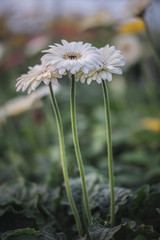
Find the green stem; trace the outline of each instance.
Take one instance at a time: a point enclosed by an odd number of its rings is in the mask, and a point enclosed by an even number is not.
[[[63,129],[62,122],[58,106],[54,95],[51,83],[49,85],[50,90],[51,100],[54,111],[56,118],[57,125],[58,129],[59,140],[61,157],[62,167],[63,174],[66,188],[66,190],[69,202],[70,202],[70,205],[74,214],[75,219],[79,233],[82,237],[82,227],[79,215],[74,201],[73,198],[71,190],[69,183],[69,180],[67,166],[65,150],[64,142]]]
[[[72,77],[71,89],[70,100],[70,105],[71,115],[72,131],[74,146],[77,159],[80,175],[81,179],[83,195],[85,208],[89,224],[90,225],[92,221],[90,208],[89,205],[88,197],[85,180],[85,176],[83,164],[81,153],[79,145],[77,130],[76,126],[76,122],[75,105],[75,78],[73,74]]]
[[[107,138],[108,156],[108,164],[109,176],[110,194],[110,214],[111,218],[110,221],[111,227],[113,227],[115,223],[115,219],[114,210],[115,206],[114,199],[114,179],[113,166],[112,151],[112,147],[111,130],[110,114],[109,99],[109,98],[107,86],[105,81],[102,81],[102,85],[104,100],[105,113],[106,117],[106,122]]]

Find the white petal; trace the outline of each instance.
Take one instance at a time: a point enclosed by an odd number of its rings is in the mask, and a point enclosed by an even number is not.
[[[63,75],[66,70],[64,68],[60,68],[62,69],[59,69],[59,74]]]
[[[88,74],[89,70],[85,67],[83,67],[82,70],[85,74]]]
[[[44,79],[43,81],[47,86],[50,82],[50,80],[48,79]]]
[[[101,79],[106,80],[107,79],[107,75],[106,71],[101,71],[99,74],[101,78]]]
[[[101,83],[102,81],[100,76],[98,74],[96,79],[97,83]]]
[[[89,78],[87,78],[87,84],[89,85],[91,83],[92,79],[91,77]]]
[[[107,73],[107,80],[110,81],[112,80],[112,74],[108,72]]]

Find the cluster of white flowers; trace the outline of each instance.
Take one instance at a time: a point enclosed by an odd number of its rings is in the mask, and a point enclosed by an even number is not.
[[[41,82],[43,82],[48,85],[51,81],[53,84],[57,84],[57,79],[61,78],[62,76],[68,74],[69,76],[74,73],[76,80],[81,80],[82,84],[86,80],[88,84],[93,80],[97,81],[97,83],[101,83],[102,80],[112,81],[112,73],[118,74],[122,74],[121,66],[124,66],[124,60],[122,55],[120,51],[115,49],[115,47],[107,45],[105,47],[98,49],[90,44],[81,42],[67,42],[66,40],[62,40],[62,44],[55,44],[50,46],[49,45],[50,49],[42,51],[46,53],[42,58],[42,63],[33,67],[30,67],[28,73],[22,75],[16,80],[18,81],[16,85],[18,92],[21,88],[24,92],[28,87],[28,93],[35,90]]]

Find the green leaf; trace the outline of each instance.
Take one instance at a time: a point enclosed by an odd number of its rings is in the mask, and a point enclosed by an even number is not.
[[[109,185],[105,183],[103,178],[102,178],[97,174],[93,173],[86,176],[86,183],[89,199],[90,206],[93,214],[97,217],[98,216],[102,218],[106,219],[106,215],[108,214],[110,205],[110,190]],[[74,199],[78,210],[81,215],[83,216],[83,205],[82,203],[83,199],[81,185],[81,180],[78,178],[70,181],[70,183]],[[128,197],[131,196],[131,192],[129,189],[123,188],[115,187],[115,214],[118,210],[120,205],[124,205],[127,201]],[[69,205],[66,195],[63,192],[62,205]],[[70,215],[73,214],[69,206],[69,212],[68,212]]]
[[[55,216],[54,218],[54,213],[56,209],[59,202],[60,193],[59,188],[52,189],[44,186],[39,186],[36,184],[26,182],[22,179],[18,179],[18,180],[12,183],[7,183],[0,186],[0,215],[1,221],[0,228],[0,232],[4,232],[10,229],[26,228],[27,227],[32,228],[36,228],[43,227],[50,222],[56,223]]]
[[[140,224],[141,225],[137,226],[136,222],[129,219],[127,219],[121,224],[121,228],[117,235],[117,239],[121,239],[122,237],[129,236],[131,240],[140,235],[142,237],[139,239],[147,238],[147,240],[150,239],[158,239],[156,238],[160,237],[160,233],[156,232],[153,228],[154,227],[150,225]]]
[[[134,164],[135,165],[141,165],[146,167],[147,166],[151,166],[152,163],[151,158],[152,160],[153,156],[151,156],[146,152],[143,150],[136,150],[135,152],[135,148],[134,150],[128,152],[126,151],[125,153],[121,154],[120,158],[121,162]]]
[[[65,234],[63,233],[56,233],[56,231],[55,229],[48,226],[41,231],[43,232],[36,231],[33,229],[25,228],[27,229],[20,229],[9,231],[6,232],[2,234],[1,240],[35,240],[66,240]]]
[[[93,212],[98,210],[99,208],[101,216],[102,217],[106,218],[106,214],[108,213],[110,205],[110,190],[109,185],[105,183],[103,179],[99,177],[94,174],[91,174],[86,177],[87,188],[89,196],[90,205]],[[115,190],[115,212],[116,214],[118,210],[120,205],[124,205],[127,201],[128,197],[131,196],[131,192],[129,189],[123,188],[115,187],[114,192]]]
[[[123,223],[119,225],[112,228],[107,228],[109,227],[104,226],[104,222],[100,219],[94,219],[92,224],[89,229],[89,233],[91,240],[108,240],[112,238],[113,237],[118,240],[120,239],[124,239],[135,240],[135,238],[141,240],[149,239],[153,239],[158,240],[160,236],[160,233],[156,232],[151,225],[146,225],[142,224],[138,226],[137,226],[136,222],[129,219],[123,219]]]
[[[2,234],[1,239],[2,240],[23,240],[21,239],[26,240],[36,240],[36,238],[39,234],[39,232],[34,230],[35,229],[31,229],[27,228],[28,229],[20,229],[9,231],[6,232]]]
[[[151,239],[158,240],[160,236],[160,233],[156,232],[153,228],[153,226],[149,225],[142,224],[138,226],[135,221],[129,220],[131,219],[126,219],[125,222],[122,223],[121,226],[120,230],[118,231],[116,235],[116,239],[127,239],[132,240],[139,239],[146,240]]]
[[[147,240],[147,238],[141,235],[139,235],[134,239],[137,240]]]
[[[150,189],[149,185],[145,185],[143,186],[139,189],[137,190],[135,199],[133,201],[133,205],[135,205],[135,209],[136,208],[140,206],[141,207],[144,203],[144,201],[148,199],[149,195]]]
[[[64,233],[56,233],[56,230],[52,228],[47,226],[47,227],[44,228],[42,232],[37,238],[36,240],[66,240],[66,237]]]
[[[103,225],[101,220],[99,219],[95,219],[97,220],[93,220],[91,226],[89,228],[89,233],[91,240],[108,240],[112,238],[116,232],[118,232],[121,227],[120,225],[118,226],[113,227],[115,228],[108,228]]]
[[[145,183],[146,177],[142,168],[138,166],[131,164],[127,164],[117,163],[115,166],[115,173],[116,177],[115,179],[115,183],[117,183],[117,185],[122,185],[128,187],[141,185],[141,184]]]

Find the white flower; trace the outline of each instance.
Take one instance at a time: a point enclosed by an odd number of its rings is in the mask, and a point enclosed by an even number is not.
[[[51,65],[52,72],[53,71],[59,71],[60,74],[65,74],[67,70],[68,71],[72,74],[76,74],[77,72],[81,71],[86,74],[91,70],[95,69],[99,69],[99,66],[103,65],[102,64],[102,60],[100,55],[97,49],[90,44],[88,43],[83,44],[83,42],[70,42],[70,43],[65,40],[62,40],[62,45],[60,44],[51,45],[49,50],[45,50],[41,52],[48,52],[42,58],[42,63],[46,65],[46,66]]]
[[[62,77],[59,73],[50,71],[50,67],[46,67],[42,65],[36,65],[33,67],[29,67],[29,70],[27,74],[23,74],[17,79],[17,83],[16,85],[17,91],[20,91],[22,89],[23,93],[28,87],[28,94],[30,94],[30,92],[35,90],[39,85],[42,81],[43,82],[47,85],[51,82],[54,84],[57,84],[57,78],[61,78]]]
[[[121,66],[124,66],[125,63],[123,59],[125,58],[121,55],[121,51],[117,50],[116,50],[114,46],[111,46],[111,48],[108,44],[104,47],[99,49],[99,51],[103,60],[103,66],[98,70],[93,70],[88,73],[89,74],[84,74],[80,73],[76,75],[76,80],[80,80],[83,84],[87,78],[87,83],[90,84],[92,80],[98,81],[96,82],[101,84],[102,80],[106,80],[111,81],[112,79],[112,73],[118,74],[122,74]]]
[[[0,124],[4,122],[8,116],[9,117],[10,117],[18,115],[32,108],[37,104],[41,103],[40,100],[42,98],[50,94],[50,92],[48,86],[44,86],[34,91],[34,92],[27,96],[19,96],[10,100],[7,102],[2,106],[0,106]],[[59,90],[59,86],[57,85],[56,84],[53,88],[54,93],[55,93]]]
[[[88,15],[82,19],[81,20],[79,24],[80,29],[83,30],[94,29],[103,27],[107,27],[111,26],[114,22],[114,19],[110,12],[106,10],[101,10],[93,14],[89,15]]]
[[[133,65],[141,59],[142,55],[142,51],[143,47],[142,48],[141,43],[137,37],[137,36],[129,34],[121,34],[116,36],[113,41],[116,47],[121,50],[124,57],[125,58],[126,66],[130,66]],[[148,51],[147,52],[148,54]]]
[[[40,35],[41,36],[37,36],[32,39],[31,40],[27,42],[25,49],[25,54],[29,56],[36,55],[38,53],[47,46],[50,41],[50,38],[46,36]]]

